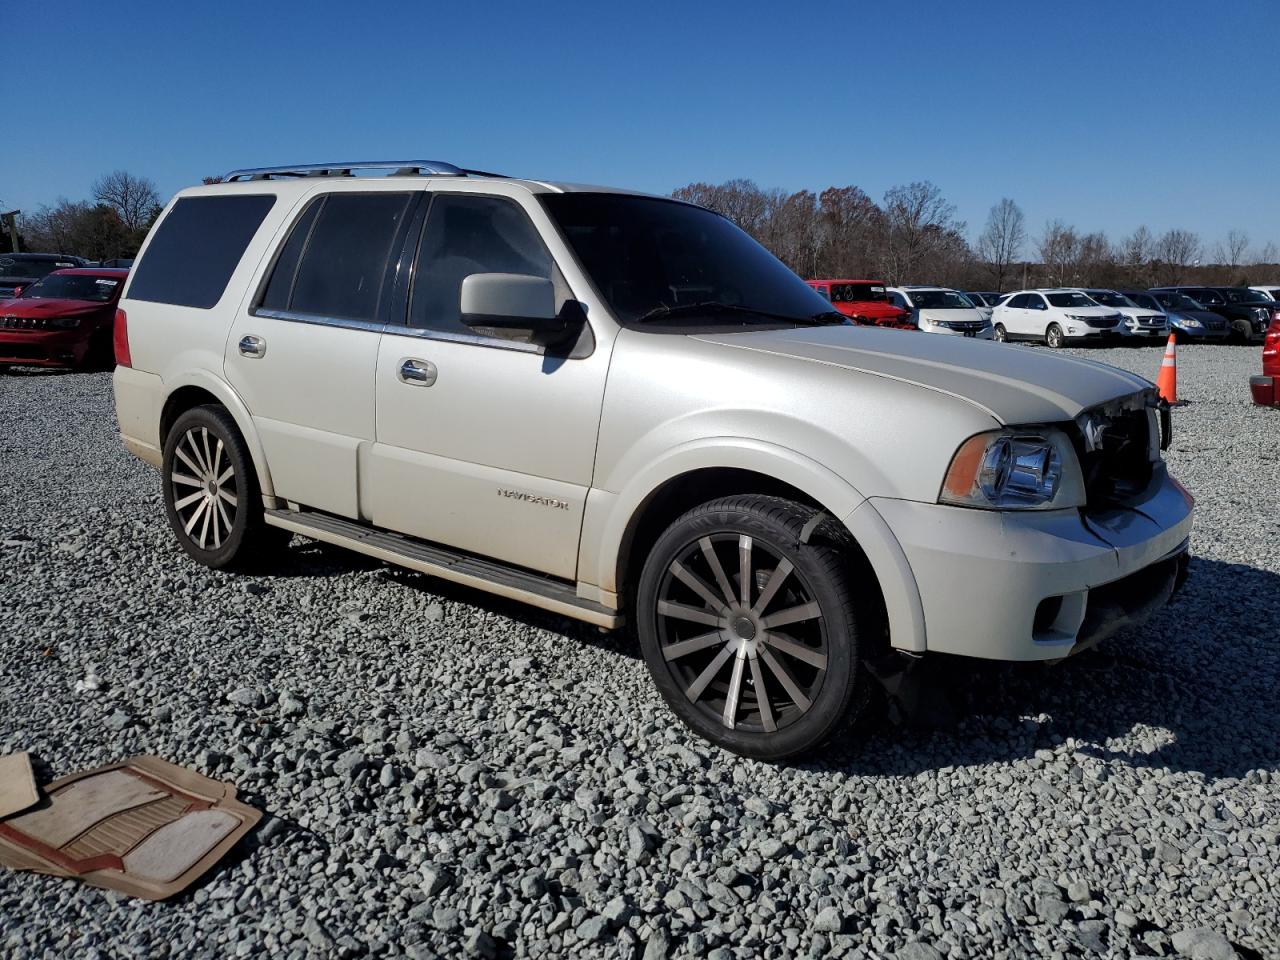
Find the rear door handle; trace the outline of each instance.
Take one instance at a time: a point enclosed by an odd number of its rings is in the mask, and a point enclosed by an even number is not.
[[[246,357],[253,358],[260,358],[264,356],[266,351],[266,345],[264,340],[258,336],[250,335],[246,335],[240,339],[238,346],[240,354]]]
[[[424,360],[412,358],[403,358],[399,367],[398,374],[399,379],[406,384],[418,386],[432,386],[436,381],[438,371],[434,363]]]

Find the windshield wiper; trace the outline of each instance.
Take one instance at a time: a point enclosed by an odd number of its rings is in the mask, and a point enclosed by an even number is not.
[[[635,322],[642,323],[655,320],[700,313],[733,313],[750,315],[787,323],[819,325],[834,323],[844,323],[847,319],[837,311],[827,311],[807,317],[797,317],[744,306],[729,304],[719,301],[709,300],[671,306],[661,305],[637,317]]]

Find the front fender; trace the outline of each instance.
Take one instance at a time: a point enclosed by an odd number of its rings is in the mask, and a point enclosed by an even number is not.
[[[866,499],[858,490],[826,467],[786,447],[745,437],[707,437],[674,446],[631,473],[617,493],[598,488],[590,490],[585,514],[579,561],[580,579],[610,593],[616,593],[618,561],[632,520],[656,492],[673,479],[702,469],[727,468],[747,470],[773,477],[796,488],[824,506],[834,517],[845,517]]]

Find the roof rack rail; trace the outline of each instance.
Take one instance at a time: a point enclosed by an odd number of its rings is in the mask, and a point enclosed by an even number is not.
[[[438,161],[407,160],[403,161],[369,161],[302,164],[240,169],[232,171],[223,178],[223,182],[256,181],[287,177],[352,177],[354,170],[366,170],[383,169],[394,171],[393,175],[446,176],[466,177],[468,172],[450,163]]]

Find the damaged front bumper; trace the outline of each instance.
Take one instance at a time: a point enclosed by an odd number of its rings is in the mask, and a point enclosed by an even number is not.
[[[924,612],[926,651],[1009,661],[1059,660],[1147,617],[1167,602],[1185,578],[1194,501],[1159,463],[1144,494],[1121,509],[1091,512],[1068,510],[1018,513],[979,510],[901,500],[875,499],[870,502],[898,539],[916,582]]]

